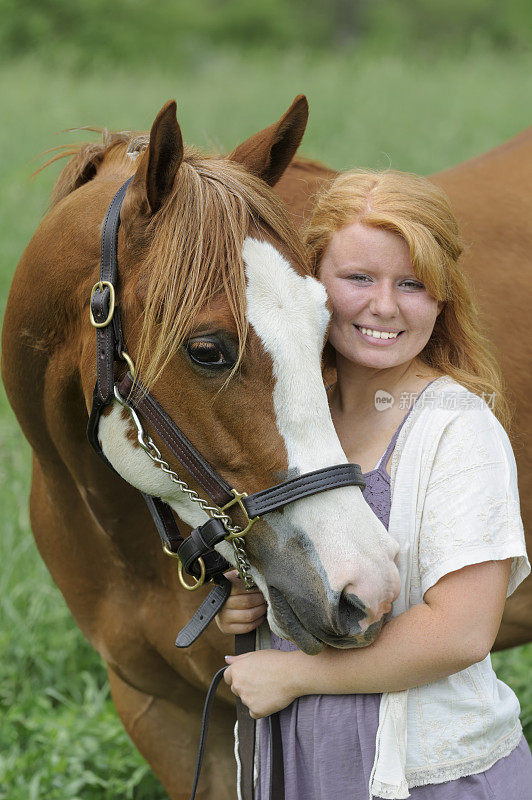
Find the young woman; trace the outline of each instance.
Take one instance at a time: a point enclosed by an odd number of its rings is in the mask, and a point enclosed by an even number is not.
[[[372,646],[354,650],[325,649],[310,657],[273,633],[259,651],[227,659],[226,681],[258,719],[280,710],[287,800],[358,800],[411,797],[415,800],[532,800],[532,757],[519,721],[520,705],[514,693],[494,675],[489,654],[499,628],[505,600],[530,572],[519,509],[515,461],[506,431],[510,416],[497,363],[482,332],[465,278],[458,264],[461,248],[457,224],[445,194],[425,179],[391,170],[383,172],[355,171],[339,176],[318,200],[307,237],[317,276],[325,285],[334,309],[324,359],[336,378],[330,389],[330,412],[347,458],[361,465],[366,479],[365,499],[401,546],[397,559],[402,587],[391,617]],[[249,631],[263,623],[267,610],[261,593],[245,593],[233,572],[233,593],[217,620],[222,631],[233,634]],[[259,747],[258,799],[268,798],[268,736],[263,735]]]

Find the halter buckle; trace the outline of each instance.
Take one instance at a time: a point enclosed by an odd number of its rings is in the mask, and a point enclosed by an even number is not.
[[[110,323],[113,317],[115,309],[115,288],[111,281],[101,280],[94,284],[90,297],[90,304],[89,308],[90,312],[90,320],[92,325],[96,328],[104,328]],[[92,301],[96,291],[103,292],[104,286],[108,287],[110,292],[109,305],[109,309],[107,317],[104,322],[96,322],[93,315],[92,306]]]
[[[235,497],[225,505],[220,508],[223,513],[227,513],[227,510],[237,504],[240,508],[244,516],[246,522],[245,527],[235,532],[229,532],[225,539],[227,541],[232,541],[233,539],[245,536],[250,530],[258,518],[258,517],[250,518],[248,513],[242,501],[242,499],[248,496],[246,492],[240,493],[234,488],[230,490]]]

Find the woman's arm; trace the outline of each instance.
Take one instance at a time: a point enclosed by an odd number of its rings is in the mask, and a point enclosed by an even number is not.
[[[471,565],[443,576],[424,596],[424,602],[415,606],[387,623],[374,643],[366,648],[340,652],[329,647],[316,657],[302,659],[296,673],[301,694],[315,694],[396,692],[432,682],[457,672],[485,658],[493,645],[500,625],[506,596],[511,559]]]
[[[457,672],[484,658],[489,653],[498,631],[504,607],[511,559],[491,561],[467,566],[444,576],[425,593],[424,601],[388,622],[372,645],[362,649],[340,650],[328,647],[315,657],[299,652],[282,653],[269,650],[229,658],[230,666],[224,678],[250,709],[252,716],[263,716],[285,707],[296,697],[308,694],[341,694],[395,692],[432,682]]]

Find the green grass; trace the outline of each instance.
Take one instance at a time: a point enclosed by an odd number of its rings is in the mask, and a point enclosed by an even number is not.
[[[302,152],[340,168],[358,165],[406,169],[424,173],[437,171],[483,151],[519,132],[531,123],[532,56],[502,57],[479,51],[462,60],[409,61],[393,57],[367,58],[329,56],[317,61],[302,53],[242,60],[236,54],[206,53],[192,66],[175,74],[129,70],[86,75],[53,71],[32,60],[4,65],[0,80],[2,107],[0,178],[0,300],[2,309],[17,260],[46,208],[47,196],[59,168],[53,167],[30,183],[31,159],[48,146],[80,138],[80,134],[55,134],[68,127],[91,124],[120,128],[148,129],[158,109],[169,97],[177,97],[184,138],[201,146],[226,149],[279,117],[297,93],[304,92],[310,99],[311,117]],[[2,508],[0,546],[0,800],[93,800],[105,798],[163,799],[164,792],[126,736],[110,703],[104,667],[78,631],[39,557],[29,530],[27,506],[31,456],[4,397],[0,392],[0,503]],[[497,673],[519,696],[527,737],[532,744],[532,644],[493,657]]]

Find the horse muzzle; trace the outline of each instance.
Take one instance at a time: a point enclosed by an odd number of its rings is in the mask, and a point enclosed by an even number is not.
[[[268,620],[275,633],[294,642],[301,650],[310,655],[318,654],[326,645],[341,649],[346,649],[364,647],[372,643],[377,636],[390,612],[382,616],[379,620],[372,622],[368,620],[365,607],[357,596],[338,592],[334,594],[327,608],[320,607],[313,599],[308,596],[297,598],[293,596],[288,599],[276,586],[268,586],[268,593],[270,609]]]

